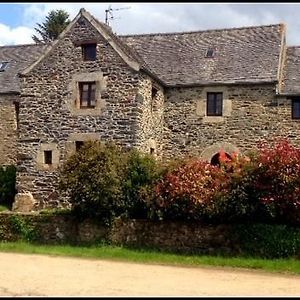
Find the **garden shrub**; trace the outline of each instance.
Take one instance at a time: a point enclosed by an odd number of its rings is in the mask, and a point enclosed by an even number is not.
[[[122,185],[125,209],[125,214],[130,218],[147,218],[148,214],[148,207],[149,203],[153,200],[154,195],[153,188],[154,184],[161,176],[163,171],[163,167],[159,163],[154,157],[148,154],[144,154],[134,149],[128,152],[126,163],[126,166],[123,183]]]
[[[60,189],[69,195],[73,211],[79,216],[97,218],[108,225],[115,216],[121,214],[124,208],[124,204],[122,192],[122,181],[124,180],[125,160],[123,159],[124,155],[120,147],[112,143],[105,144],[98,141],[85,143],[81,150],[77,152],[69,158],[60,170]]]
[[[221,169],[206,162],[195,159],[184,161],[176,168],[166,173],[156,186],[155,189],[156,196],[152,205],[152,217],[161,219],[200,220],[203,216],[205,208],[208,204],[212,205],[212,200],[216,195],[226,193],[228,185],[228,178],[225,172]]]
[[[226,156],[222,161],[222,155],[220,155],[221,161],[221,168],[227,175],[228,185],[227,192],[214,196],[207,208],[206,219],[212,222],[221,223],[243,222],[247,220],[259,222],[263,220],[266,221],[270,219],[269,215],[266,209],[259,199],[258,194],[255,188],[257,163],[253,159],[255,153],[252,153],[251,157],[238,155],[235,153],[231,154],[232,159],[227,161]]]
[[[13,203],[16,192],[16,167],[12,165],[8,165],[10,166],[5,166],[0,167],[0,204],[3,205],[7,206],[10,208],[12,207],[12,203]]]
[[[282,140],[271,146],[265,144],[261,145],[255,160],[257,167],[254,173],[255,179],[254,188],[261,203],[265,206],[269,213],[276,221],[281,223],[300,224],[300,148],[295,147],[286,140]]]
[[[281,258],[292,257],[299,258],[300,252],[300,229],[298,228],[285,225],[274,224],[250,223],[246,223],[242,224],[236,224],[234,227],[234,235],[240,248],[241,254],[244,255],[253,257],[254,256],[272,259],[277,258]]]
[[[60,189],[69,196],[72,204],[72,211],[83,218],[88,217],[101,219],[105,224],[109,225],[113,218],[121,215],[133,218],[146,218],[148,214],[148,205],[146,201],[153,198],[153,184],[161,175],[163,169],[153,156],[141,153],[134,149],[126,150],[112,143],[89,142],[83,146],[80,150],[67,160],[60,171]]]

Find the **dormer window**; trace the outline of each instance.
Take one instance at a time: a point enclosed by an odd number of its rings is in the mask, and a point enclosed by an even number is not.
[[[215,52],[213,48],[208,48],[206,53],[206,57],[209,58],[213,58],[214,56],[214,52]]]
[[[96,43],[92,43],[90,44],[83,44],[81,45],[82,49],[82,53],[84,61],[92,61],[96,60]]]
[[[0,72],[3,72],[6,68],[8,64],[8,62],[0,62]]]

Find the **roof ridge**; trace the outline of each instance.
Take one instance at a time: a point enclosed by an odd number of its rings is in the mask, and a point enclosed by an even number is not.
[[[292,46],[287,46],[287,48],[300,48],[300,45],[290,45]]]
[[[49,43],[45,44],[40,43],[42,44],[31,43],[33,44],[24,44],[10,45],[6,45],[0,46],[0,48],[17,47],[22,47],[27,46],[25,47],[30,46],[45,46],[49,45]]]
[[[229,31],[234,30],[249,29],[254,28],[269,27],[280,26],[284,26],[284,23],[275,23],[277,24],[261,25],[250,26],[238,27],[225,28],[213,29],[200,30],[190,31],[172,32],[168,32],[162,33],[164,32],[152,33],[136,34],[118,35],[120,38],[125,37],[145,36],[155,36],[168,35],[185,34],[189,34],[205,32],[218,31]]]

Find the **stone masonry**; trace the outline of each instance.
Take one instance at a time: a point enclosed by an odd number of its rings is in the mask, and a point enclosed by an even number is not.
[[[120,36],[115,35],[109,27],[97,20],[82,8],[79,13],[56,41],[48,45],[26,45],[8,49],[0,48],[0,59],[5,61],[8,51],[14,53],[15,62],[10,61],[7,70],[0,72],[0,133],[3,143],[0,150],[2,164],[17,163],[17,199],[21,203],[26,197],[31,200],[26,205],[26,210],[38,210],[44,208],[69,206],[68,201],[58,193],[58,168],[75,150],[76,142],[91,140],[113,141],[126,147],[135,147],[144,152],[151,153],[161,160],[177,157],[194,156],[211,161],[212,157],[222,149],[229,154],[237,151],[242,153],[256,146],[258,142],[269,141],[280,138],[288,138],[295,144],[300,145],[300,119],[292,119],[292,103],[300,94],[300,77],[297,72],[300,61],[300,51],[296,48],[287,47],[285,43],[285,26],[281,24],[274,25],[179,33]],[[79,83],[95,82],[95,108],[81,108],[79,104]],[[207,93],[222,93],[222,115],[207,116]],[[81,44],[96,43],[96,60],[83,60]],[[17,98],[20,103],[17,128],[17,116],[14,104]],[[22,50],[29,55],[25,64],[20,57]],[[46,164],[45,153],[51,153],[52,164]],[[213,47],[214,57],[207,57],[207,50]],[[18,203],[13,206],[22,210]]]
[[[16,164],[17,156],[16,146],[17,140],[17,113],[16,109],[15,102],[19,102],[19,95],[15,94],[9,94],[0,96],[1,100],[0,111],[0,137],[1,141],[0,146],[0,165],[11,165]]]

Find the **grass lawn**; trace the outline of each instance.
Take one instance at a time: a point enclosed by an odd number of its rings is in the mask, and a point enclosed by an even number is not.
[[[56,245],[37,245],[24,242],[0,242],[0,252],[13,252],[35,254],[43,254],[61,256],[69,256],[85,258],[102,259],[121,261],[144,263],[197,267],[201,266],[230,267],[253,269],[262,270],[270,272],[274,272],[294,274],[300,274],[300,260],[292,259],[267,259],[251,258],[233,257],[233,258],[218,256],[181,255],[161,252],[152,250],[141,249],[139,250],[107,245],[101,245],[85,247],[83,246]]]

